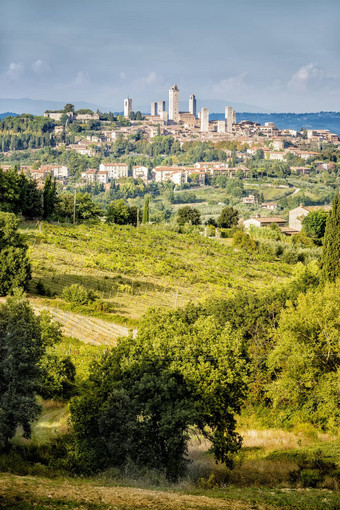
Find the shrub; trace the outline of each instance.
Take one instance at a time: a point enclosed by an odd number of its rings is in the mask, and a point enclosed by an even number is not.
[[[249,252],[256,252],[258,247],[257,248],[257,243],[252,239],[250,235],[240,230],[233,235],[233,247],[237,247]]]
[[[72,285],[65,287],[62,294],[63,298],[67,301],[71,303],[76,305],[80,304],[84,305],[93,302],[96,298],[96,294],[91,290],[86,289],[83,285],[77,284],[72,284]]]

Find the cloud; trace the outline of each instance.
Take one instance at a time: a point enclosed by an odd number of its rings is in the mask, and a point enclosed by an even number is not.
[[[88,80],[87,74],[82,71],[78,71],[78,72],[75,77],[71,82],[70,84],[72,85],[81,86],[85,84]]]
[[[297,92],[305,92],[310,89],[319,87],[322,84],[325,77],[325,73],[319,68],[317,64],[311,63],[299,68],[297,72],[294,73],[289,81],[288,80],[287,87],[291,90]]]
[[[238,92],[242,89],[248,88],[245,82],[246,73],[241,73],[236,75],[225,78],[213,85],[212,91],[215,96],[221,96],[225,97],[226,93]]]
[[[23,64],[22,63],[18,63],[12,62],[11,64],[10,62],[8,69],[2,74],[2,78],[6,81],[16,81],[21,77],[24,72],[25,69]]]
[[[43,74],[46,72],[50,71],[51,68],[50,67],[47,63],[40,59],[37,59],[32,65],[32,69],[35,73],[39,74]]]
[[[145,88],[151,86],[155,87],[163,85],[164,81],[163,78],[154,71],[152,71],[146,76],[138,78],[133,81],[133,84],[134,88],[139,89]]]

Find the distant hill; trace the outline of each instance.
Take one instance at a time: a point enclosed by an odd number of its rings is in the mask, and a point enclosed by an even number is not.
[[[16,113],[10,112],[6,112],[4,113],[0,113],[0,118],[1,120],[5,118],[6,117],[10,116],[15,117],[13,116],[18,116],[18,114]]]
[[[0,98],[0,111],[14,111],[20,114],[25,113],[29,113],[35,115],[42,115],[47,109],[54,110],[63,109],[66,103],[66,102],[55,101],[45,100],[36,100],[28,98],[14,99]],[[75,105],[75,109],[90,109],[96,111],[98,108],[102,111],[106,111],[107,109],[91,103],[74,101],[76,102],[67,101]]]

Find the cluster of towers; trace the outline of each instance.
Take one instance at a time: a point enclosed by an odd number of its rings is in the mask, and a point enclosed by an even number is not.
[[[169,107],[168,118],[166,118],[165,101],[151,102],[151,115],[159,115],[162,120],[170,120],[177,123],[180,119],[179,100],[179,89],[176,83],[169,88]],[[189,113],[196,117],[196,99],[194,94],[191,94],[189,100]]]
[[[179,89],[176,83],[169,90],[169,111],[167,114],[165,107],[165,101],[162,100],[151,103],[151,116],[158,116],[165,122],[168,120],[176,123],[181,120],[181,113],[179,110]],[[236,113],[231,106],[225,106],[225,119],[217,122],[217,128],[218,132],[223,132],[232,133],[233,127],[236,123]],[[207,107],[203,107],[198,115],[201,123],[201,132],[209,132],[209,110]],[[189,115],[190,114],[196,118],[196,98],[194,94],[191,94],[189,98]],[[128,98],[124,100],[124,116],[129,118],[129,115],[132,111],[132,99]],[[188,113],[182,113],[183,116],[188,114]]]

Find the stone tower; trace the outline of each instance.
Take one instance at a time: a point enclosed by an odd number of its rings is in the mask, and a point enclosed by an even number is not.
[[[191,94],[189,100],[189,112],[196,117],[196,98],[194,94]]]
[[[209,130],[209,110],[207,107],[203,107],[201,110],[201,114],[200,118],[201,122],[201,132],[208,132]]]
[[[128,97],[129,98],[124,99],[124,117],[129,117],[129,115],[132,111],[132,99]]]
[[[177,84],[176,84],[169,88],[169,120],[176,122],[180,121],[179,120],[179,90],[177,86]]]

